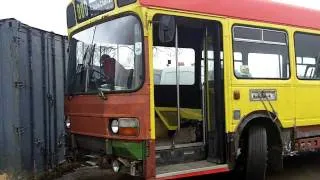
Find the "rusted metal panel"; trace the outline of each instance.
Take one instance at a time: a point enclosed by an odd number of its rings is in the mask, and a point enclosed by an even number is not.
[[[304,138],[319,136],[320,136],[320,126],[306,126],[302,127],[296,127],[295,132],[296,134],[295,135],[297,139]]]
[[[295,147],[296,150],[300,152],[308,151],[312,151],[319,150],[320,148],[320,137],[313,137],[315,138],[310,138],[300,139],[296,140]]]

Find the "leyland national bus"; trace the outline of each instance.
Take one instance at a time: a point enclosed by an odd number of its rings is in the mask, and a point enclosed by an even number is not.
[[[303,152],[317,151],[320,147],[320,113],[318,106],[320,99],[320,12],[277,3],[265,0],[187,0],[72,0],[67,9],[67,21],[70,43],[69,49],[70,53],[68,75],[69,86],[66,101],[66,120],[71,136],[73,150],[78,154],[92,154],[97,155],[117,173],[127,173],[149,179],[170,179],[225,172],[240,168],[248,180],[266,179],[266,169],[275,170],[282,169],[284,156],[298,155]]]

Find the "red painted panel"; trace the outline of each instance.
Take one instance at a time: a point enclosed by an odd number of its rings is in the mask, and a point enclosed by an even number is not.
[[[158,178],[156,179],[163,180],[178,179],[191,177],[207,175],[212,174],[214,174],[227,172],[231,171],[227,168],[218,168],[216,169],[212,169],[204,171],[200,171],[189,173],[188,173],[177,175],[162,178]]]
[[[140,3],[145,6],[166,8],[180,10],[196,12],[209,14],[243,19],[248,20],[260,21],[272,23],[280,24],[303,27],[315,29],[320,29],[320,25],[319,21],[320,17],[320,11],[303,8],[279,3],[268,0],[187,0],[140,0]]]
[[[130,139],[139,140],[148,139],[149,135],[149,121],[150,117],[148,112],[149,112],[149,94],[143,94],[136,92],[138,93],[118,94],[106,94],[107,100],[103,100],[96,95],[82,96],[76,96],[71,99],[68,103],[68,111],[67,113],[71,120],[71,132],[73,133],[91,136],[100,137],[120,139]],[[140,131],[138,137],[128,137],[114,136],[108,131],[109,119],[116,118],[120,117],[132,117],[140,119]]]
[[[101,99],[98,94],[90,95],[78,95],[71,98],[65,98],[65,111],[66,115],[70,116],[71,122],[71,132],[77,134],[106,138],[114,139],[137,140],[148,140],[151,138],[150,119],[150,87],[149,72],[148,49],[147,37],[145,40],[145,72],[145,79],[143,87],[136,92],[126,93],[105,94],[107,100]],[[108,131],[109,120],[113,118],[120,118],[118,117],[138,118],[140,122],[140,131],[138,137],[128,136],[112,135],[112,133]]]
[[[156,145],[155,140],[150,140],[148,141],[149,147],[149,152],[148,150],[149,155],[147,157],[146,161],[144,161],[144,178],[147,179],[155,179],[156,173]]]

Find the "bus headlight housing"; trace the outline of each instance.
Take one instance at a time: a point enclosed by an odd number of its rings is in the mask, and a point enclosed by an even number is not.
[[[117,118],[119,119],[112,120],[110,125],[112,133],[124,136],[138,136],[139,134],[139,123],[138,119],[134,118]]]

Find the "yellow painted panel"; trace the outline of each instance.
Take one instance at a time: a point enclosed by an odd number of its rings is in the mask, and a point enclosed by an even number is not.
[[[295,72],[293,75],[295,79],[295,90],[296,108],[295,112],[296,122],[296,126],[300,126],[319,125],[320,123],[320,111],[318,107],[319,106],[320,98],[320,81],[316,80],[298,80],[296,76],[296,62],[294,50],[294,43],[289,44],[291,45],[293,50],[291,55],[294,60],[294,65],[293,70],[294,68]],[[291,42],[294,42],[294,32],[298,32],[296,31],[315,34],[320,34],[320,32],[318,31],[306,29],[298,28],[291,28],[292,34],[291,38]]]
[[[227,20],[223,21],[223,39],[224,59],[224,80],[225,86],[224,84],[225,98],[224,96],[225,102],[225,116],[226,132],[234,132],[234,129],[232,119],[233,115],[232,114],[232,101],[231,97],[232,99],[231,93],[232,95],[231,81],[233,74],[233,70],[232,72],[233,67],[233,63],[232,61],[233,57],[232,48],[232,39],[231,26],[230,21]]]
[[[148,46],[149,44],[148,51],[149,51],[148,54],[150,56],[146,57],[149,59],[149,67],[150,89],[150,115],[151,139],[156,139],[155,120],[155,113],[154,94],[154,80],[153,61],[153,47],[152,49],[153,43],[153,34],[152,27],[153,29],[152,23],[146,23],[146,24],[147,30],[144,30],[148,32]],[[149,13],[144,9],[143,11],[145,15],[144,17],[146,17],[146,22],[151,21],[153,17],[149,15]]]
[[[177,128],[177,122],[174,120],[177,119],[177,108],[173,107],[155,107],[155,110],[160,119],[169,131],[170,130],[176,130]],[[181,107],[180,112],[181,119],[188,119],[198,121],[202,121],[202,113],[201,109],[182,108]]]
[[[319,107],[320,101],[320,81],[310,81],[306,80],[304,81],[300,81],[297,83],[296,90],[296,110],[297,126],[301,126],[310,125],[320,124],[320,111]]]
[[[228,132],[234,132],[241,120],[235,120],[233,116],[233,110],[240,110],[241,115],[241,119],[242,119],[249,114],[255,111],[264,110],[273,111],[272,108],[275,110],[280,120],[281,125],[285,128],[292,127],[295,123],[295,91],[294,84],[295,80],[293,77],[289,80],[269,80],[237,79],[234,75],[233,56],[230,59],[231,64],[226,68],[229,70],[230,80],[231,81],[230,86],[231,86],[230,91],[225,95],[229,97],[226,101],[226,107],[230,107],[226,111],[227,117],[232,119],[232,120],[228,127]],[[290,27],[260,22],[247,21],[243,20],[230,19],[230,25],[229,29],[230,33],[230,38],[232,39],[231,32],[232,34],[232,26],[237,24],[241,24],[247,26],[253,26],[269,28],[285,30],[288,34],[289,42],[291,42],[290,38],[292,33]],[[277,95],[277,99],[274,101],[270,101],[272,106],[266,101],[264,101],[264,105],[261,101],[250,101],[250,90],[257,90],[259,89],[271,89],[276,91]],[[233,93],[236,91],[240,92],[240,100],[233,100]],[[296,63],[293,60],[291,53],[292,49],[289,49],[290,62],[291,66]],[[228,53],[233,54],[232,42],[231,47]],[[295,73],[295,71],[291,69],[291,74]]]
[[[237,84],[232,86],[232,92],[236,91],[240,91],[240,100],[233,100],[231,104],[232,104],[231,108],[232,110],[231,115],[233,112],[233,110],[240,110],[241,114],[241,118],[243,118],[252,112],[262,110],[267,110],[273,112],[272,107],[276,112],[281,122],[281,123],[284,128],[288,127],[292,127],[294,124],[294,110],[295,112],[294,95],[295,91],[289,82],[286,86],[283,85],[275,84],[271,82],[268,84],[262,81],[259,81],[255,84],[247,82],[245,85]],[[272,89],[276,90],[277,98],[275,101],[270,101],[272,108],[266,100],[262,103],[261,101],[250,101],[250,90],[255,90],[257,89]],[[238,124],[240,120],[233,120],[233,124]],[[249,81],[248,79],[243,81]]]
[[[69,29],[68,30],[68,34],[69,38],[80,29],[82,29],[90,26],[98,22],[107,21],[122,14],[123,15],[130,13],[133,13],[139,16],[141,20],[142,19],[145,19],[145,17],[143,17],[142,9],[138,2],[133,4],[129,5],[119,8],[116,5],[114,10],[107,12],[98,16],[92,18],[83,22],[79,23],[73,27]],[[146,27],[145,21],[142,20],[143,26]],[[144,32],[145,37],[147,33],[148,32]]]

